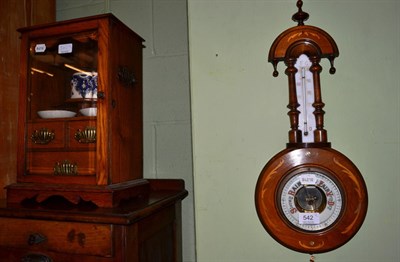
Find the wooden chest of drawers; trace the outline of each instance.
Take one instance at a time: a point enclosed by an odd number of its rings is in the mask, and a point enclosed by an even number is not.
[[[107,257],[113,256],[113,226],[108,224],[85,223],[52,221],[12,218],[2,218],[0,226],[1,235],[0,236],[0,247],[14,248],[34,252],[44,253],[47,251],[58,253]]]
[[[21,205],[6,204],[4,200],[0,205],[0,256],[3,261],[70,262],[113,261],[124,262],[166,262],[181,261],[181,200],[188,195],[181,180],[149,180],[148,191],[124,203],[117,208],[99,208],[88,205],[73,206],[66,202],[62,205],[57,201],[57,207],[53,207],[50,201],[39,206],[33,203],[27,203]]]

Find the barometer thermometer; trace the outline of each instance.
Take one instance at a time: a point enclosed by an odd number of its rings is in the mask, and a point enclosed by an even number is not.
[[[291,17],[299,24],[286,30],[278,36],[271,46],[268,59],[273,64],[274,70],[273,75],[278,77],[277,64],[282,60],[286,66],[285,72],[289,81],[289,109],[290,129],[288,135],[289,140],[285,149],[275,155],[264,167],[257,182],[255,193],[255,199],[256,209],[260,220],[267,232],[277,241],[288,248],[299,252],[313,254],[331,251],[347,243],[359,230],[366,216],[368,203],[368,197],[365,183],[360,172],[350,159],[338,151],[332,148],[327,138],[327,132],[324,128],[324,104],[322,100],[320,79],[319,75],[323,68],[319,64],[321,59],[327,58],[331,63],[330,74],[336,73],[332,62],[339,54],[336,43],[330,35],[322,29],[313,26],[303,25],[308,18],[308,14],[302,11],[302,1],[297,1],[298,12]]]
[[[299,105],[299,128],[302,132],[303,142],[313,142],[314,139],[313,132],[315,129],[315,122],[313,114],[312,114],[314,110],[312,105],[314,100],[314,89],[313,85],[312,74],[309,69],[310,69],[311,63],[306,54],[301,54],[297,60],[295,66],[297,70],[296,76],[296,88],[297,98]]]

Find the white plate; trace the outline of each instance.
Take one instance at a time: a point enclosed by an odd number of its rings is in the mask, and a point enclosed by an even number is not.
[[[77,114],[75,112],[64,110],[45,110],[43,111],[39,111],[37,112],[40,117],[45,119],[56,118],[66,118],[73,117]]]
[[[80,110],[80,113],[85,116],[96,116],[97,114],[97,108],[95,107],[91,107],[89,108],[85,108]]]

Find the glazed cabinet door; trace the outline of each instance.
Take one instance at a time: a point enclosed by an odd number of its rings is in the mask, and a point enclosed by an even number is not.
[[[97,111],[99,105],[97,99],[99,78],[98,71],[99,38],[97,28],[75,33],[66,33],[57,35],[53,32],[43,32],[42,36],[29,34],[23,35],[22,48],[26,49],[26,57],[22,64],[26,66],[26,83],[21,84],[26,91],[22,98],[25,122],[22,123],[24,134],[23,150],[21,150],[24,154],[22,175],[18,179],[27,182],[66,183],[96,184],[96,167]]]

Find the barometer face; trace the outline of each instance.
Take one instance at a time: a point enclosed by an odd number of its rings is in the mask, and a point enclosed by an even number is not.
[[[334,224],[340,216],[343,207],[342,202],[343,197],[339,186],[326,172],[320,171],[311,171],[306,171],[296,172],[293,176],[289,175],[289,179],[282,183],[277,195],[278,206],[283,215],[290,224],[295,228],[306,231],[313,232],[324,230]]]

